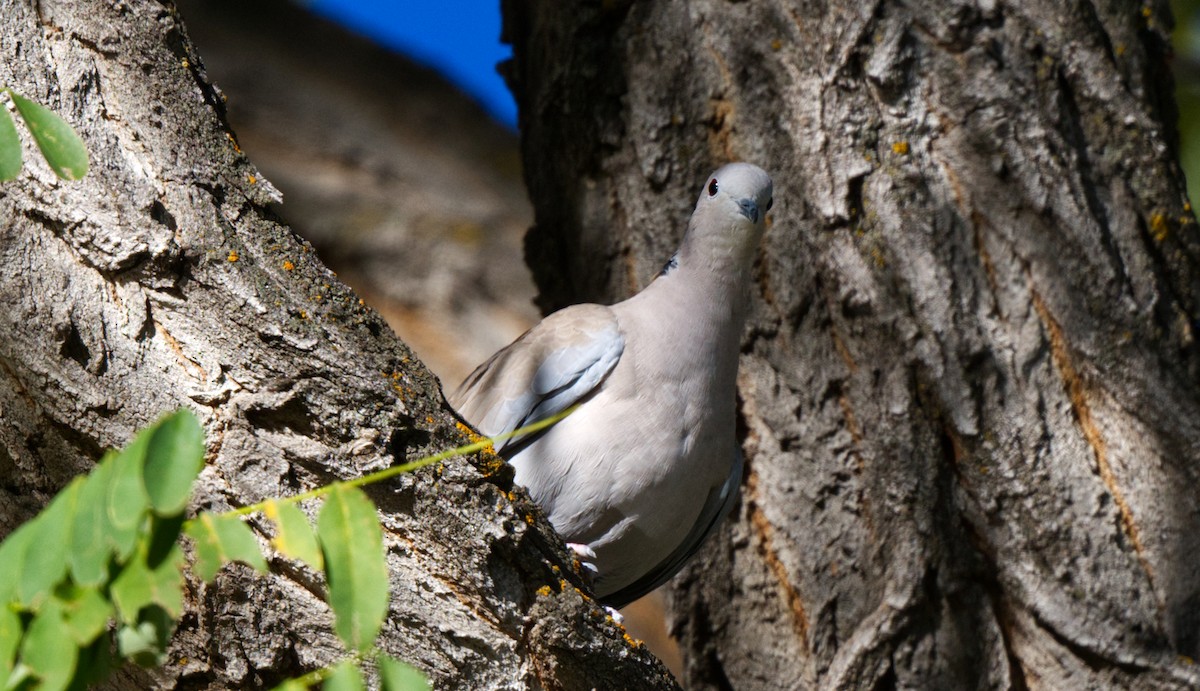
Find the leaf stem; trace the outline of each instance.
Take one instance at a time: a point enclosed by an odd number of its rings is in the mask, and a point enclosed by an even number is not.
[[[302,493],[278,499],[270,499],[228,511],[222,515],[242,516],[261,511],[271,502],[296,503],[323,496],[337,486],[348,487],[359,487],[378,482],[406,473],[411,472],[448,459],[477,452],[491,446],[496,442],[541,431],[560,421],[574,412],[578,406],[573,406],[559,413],[523,427],[469,444],[444,451],[410,462],[394,466],[361,477],[336,482]]]

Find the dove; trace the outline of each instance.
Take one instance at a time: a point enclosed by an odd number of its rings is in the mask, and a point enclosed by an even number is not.
[[[643,291],[615,305],[578,304],[551,314],[478,367],[448,399],[461,416],[486,436],[502,435],[577,406],[573,412],[545,430],[496,442],[496,451],[515,468],[515,481],[525,487],[591,574],[594,594],[604,605],[620,608],[663,584],[678,571],[731,510],[740,486],[743,462],[736,434],[736,383],[741,337],[749,305],[752,266],[773,200],[773,183],[767,172],[749,163],[730,163],[706,178],[679,249]]]

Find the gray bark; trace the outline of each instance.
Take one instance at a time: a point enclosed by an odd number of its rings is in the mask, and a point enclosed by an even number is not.
[[[92,155],[92,173],[78,184],[57,181],[26,142],[27,172],[0,188],[0,534],[7,534],[75,475],[165,411],[184,405],[198,413],[209,434],[209,449],[195,508],[220,510],[362,474],[457,444],[463,439],[432,375],[272,211],[279,195],[240,150],[224,119],[224,106],[172,5],[144,0],[124,2],[0,0],[0,82],[50,106],[78,128]],[[674,688],[665,670],[642,648],[632,646],[580,590],[557,537],[494,456],[450,461],[369,492],[382,510],[392,581],[392,605],[380,647],[428,672],[440,688],[580,688],[590,684],[629,688]],[[122,688],[238,688],[262,686],[333,661],[339,654],[318,577],[277,558],[267,579],[233,566],[211,586],[193,584],[168,665],[150,674],[126,669],[111,686]]]
[[[745,337],[739,388],[748,471],[736,516],[672,586],[672,623],[685,651],[687,688],[956,689],[1195,688],[1200,676],[1191,664],[1200,641],[1200,354],[1194,336],[1200,314],[1200,237],[1177,164],[1166,3],[918,2],[546,2],[506,2],[506,31],[516,50],[508,75],[518,96],[526,168],[537,224],[526,247],[546,309],[577,301],[611,302],[639,290],[674,248],[704,175],[727,159],[756,161],[775,175],[775,207],[756,272],[757,302]]]

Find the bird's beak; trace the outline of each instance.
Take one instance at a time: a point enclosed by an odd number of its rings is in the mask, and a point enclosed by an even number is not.
[[[757,223],[760,217],[757,203],[751,199],[743,199],[737,202],[741,213],[754,223]]]

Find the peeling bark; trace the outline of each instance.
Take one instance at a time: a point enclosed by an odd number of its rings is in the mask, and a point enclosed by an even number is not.
[[[951,689],[1193,688],[1200,678],[1190,662],[1200,647],[1200,354],[1194,336],[1200,304],[1200,237],[1177,164],[1166,3],[724,2],[625,2],[506,2],[506,31],[516,50],[508,75],[518,96],[526,169],[538,223],[526,246],[546,310],[577,301],[612,302],[643,287],[680,238],[696,184],[726,159],[752,160],[775,175],[775,208],[756,272],[757,299],[744,342],[739,388],[748,470],[740,507],[723,532],[672,585],[672,622],[685,650],[687,688]]]
[[[172,4],[140,0],[124,2],[0,0],[0,81],[60,112],[80,132],[92,156],[92,173],[73,185],[56,180],[26,142],[27,172],[0,187],[0,530],[5,535],[108,448],[120,445],[163,412],[184,405],[197,413],[207,428],[209,448],[195,503],[197,509],[224,509],[354,476],[459,444],[463,438],[433,376],[269,209],[279,196],[242,152],[224,120],[224,107]],[[643,648],[633,645],[580,590],[560,541],[496,458],[456,459],[369,491],[382,512],[391,578],[391,610],[379,645],[425,670],[440,688],[578,688],[581,679],[616,688],[676,688],[668,673]],[[193,584],[168,665],[154,671],[122,670],[112,688],[259,688],[336,660],[339,654],[318,576],[277,557],[267,579],[231,567],[210,586]]]

